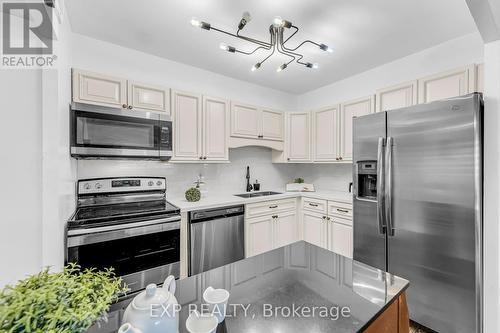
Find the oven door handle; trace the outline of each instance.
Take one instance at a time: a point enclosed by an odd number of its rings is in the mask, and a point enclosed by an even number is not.
[[[176,230],[180,230],[180,216],[172,216],[174,217],[123,224],[102,227],[76,230],[68,230],[68,247],[72,247],[126,238],[161,232]]]

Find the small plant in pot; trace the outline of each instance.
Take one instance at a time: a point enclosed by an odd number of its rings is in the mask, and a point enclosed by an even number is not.
[[[121,279],[116,276],[112,269],[101,271],[90,269],[81,270],[77,264],[70,264],[60,272],[50,272],[48,268],[19,282],[13,286],[8,286],[0,292],[0,332],[19,333],[29,332],[34,333],[80,333],[85,331],[96,322],[104,318],[111,304],[121,295],[127,291]]]

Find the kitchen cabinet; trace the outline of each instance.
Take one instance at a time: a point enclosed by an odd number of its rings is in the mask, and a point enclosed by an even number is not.
[[[265,215],[260,217],[248,219],[247,218],[246,223],[247,227],[245,233],[247,235],[246,250],[246,257],[248,257],[263,253],[269,251],[273,249],[273,237],[274,239],[273,230],[273,226],[275,219],[269,215]]]
[[[376,112],[386,111],[411,106],[417,104],[418,98],[417,90],[418,84],[417,80],[412,81],[382,89],[377,90],[375,99],[376,103]]]
[[[287,114],[287,130],[288,128],[286,149],[287,151],[286,158],[288,162],[311,162],[311,142],[310,137],[311,137],[310,114],[309,112],[294,112]]]
[[[228,135],[228,102],[222,99],[215,98],[186,92],[174,91],[172,93],[173,107],[174,139],[174,155],[171,162],[219,162],[228,160],[228,144],[227,139]]]
[[[475,65],[471,65],[429,76],[418,80],[418,85],[419,103],[426,103],[438,100],[464,95],[475,91],[475,81],[476,83],[475,74],[476,72]]]
[[[476,91],[479,92],[484,93],[484,63],[483,63],[476,65]]]
[[[334,217],[330,217],[329,224],[329,237],[331,237],[330,248],[328,248],[332,251],[347,257],[352,258],[353,252],[353,231],[352,226],[348,225],[349,221],[347,221],[341,218]]]
[[[287,245],[295,242],[299,240],[298,233],[298,225],[296,217],[296,211],[294,210],[284,213],[277,214],[273,216],[275,216],[274,223],[275,229],[273,233],[274,237],[273,243],[275,248]]]
[[[319,110],[312,113],[313,121],[313,161],[324,162],[334,162],[339,160],[339,141],[340,135],[339,120],[340,106],[337,105]]]
[[[87,71],[73,69],[72,74],[73,86],[72,97],[74,102],[122,108],[123,106],[127,107],[127,80],[122,78],[115,77]]]
[[[229,104],[226,100],[205,96],[203,96],[202,126],[203,152],[203,161],[228,161],[229,159],[228,147],[229,127]]]
[[[132,81],[128,81],[128,102],[129,108],[131,107],[135,110],[169,112],[170,102],[170,94],[169,89],[136,82]]]
[[[284,117],[283,112],[260,108],[253,106],[235,102],[231,103],[231,136],[233,137],[264,140],[271,140],[282,141],[284,133]]]
[[[352,258],[353,249],[352,208],[352,204],[313,198],[304,197],[302,200],[302,229],[303,239],[308,242],[334,252],[338,253],[347,257]]]
[[[340,121],[340,128],[341,132],[340,141],[340,153],[339,160],[344,161],[352,161],[352,152],[353,144],[352,140],[353,134],[353,118],[369,114],[374,111],[374,96],[369,96],[341,104]]]
[[[283,140],[284,134],[284,117],[283,112],[266,109],[262,109],[261,112],[261,134],[263,139],[272,140]]]
[[[303,226],[303,240],[312,244],[325,248],[327,248],[327,237],[326,239],[327,232],[326,215],[314,212],[304,211],[303,214],[303,218],[302,222]]]
[[[133,110],[161,112],[170,114],[170,90],[166,88],[106,75],[77,69],[72,70],[73,81],[72,98],[73,102],[82,103]]]
[[[251,204],[247,204],[245,208],[245,220],[246,256],[249,257],[292,243],[299,240],[299,226],[297,216],[296,198],[291,199],[275,200]]]

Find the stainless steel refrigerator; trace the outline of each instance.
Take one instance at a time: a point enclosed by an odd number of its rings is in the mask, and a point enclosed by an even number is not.
[[[482,117],[483,103],[481,94],[471,94],[466,96],[385,112],[371,114],[354,119],[353,140],[354,222],[354,259],[410,280],[407,296],[411,319],[440,333],[482,333]]]

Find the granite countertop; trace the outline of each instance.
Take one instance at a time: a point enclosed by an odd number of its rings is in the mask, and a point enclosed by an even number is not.
[[[234,194],[240,194],[245,192],[233,193],[208,193],[207,197],[197,202],[189,202],[183,197],[168,197],[167,200],[174,205],[180,208],[182,212],[184,212],[201,209],[206,209],[224,206],[236,205],[290,198],[301,197],[307,197],[334,201],[352,204],[352,193],[340,191],[327,191],[305,192],[286,192],[282,190],[278,190],[272,189],[271,191],[279,192],[282,194],[250,198],[243,198],[235,196]]]
[[[409,285],[408,281],[390,274],[302,241],[296,243],[177,281],[176,297],[181,307],[179,327],[180,332],[187,332],[185,324],[190,308],[201,309],[203,291],[209,286],[226,289],[230,292],[226,320],[218,325],[217,332],[257,333],[262,332],[327,332],[346,333],[361,332],[371,324]]]

